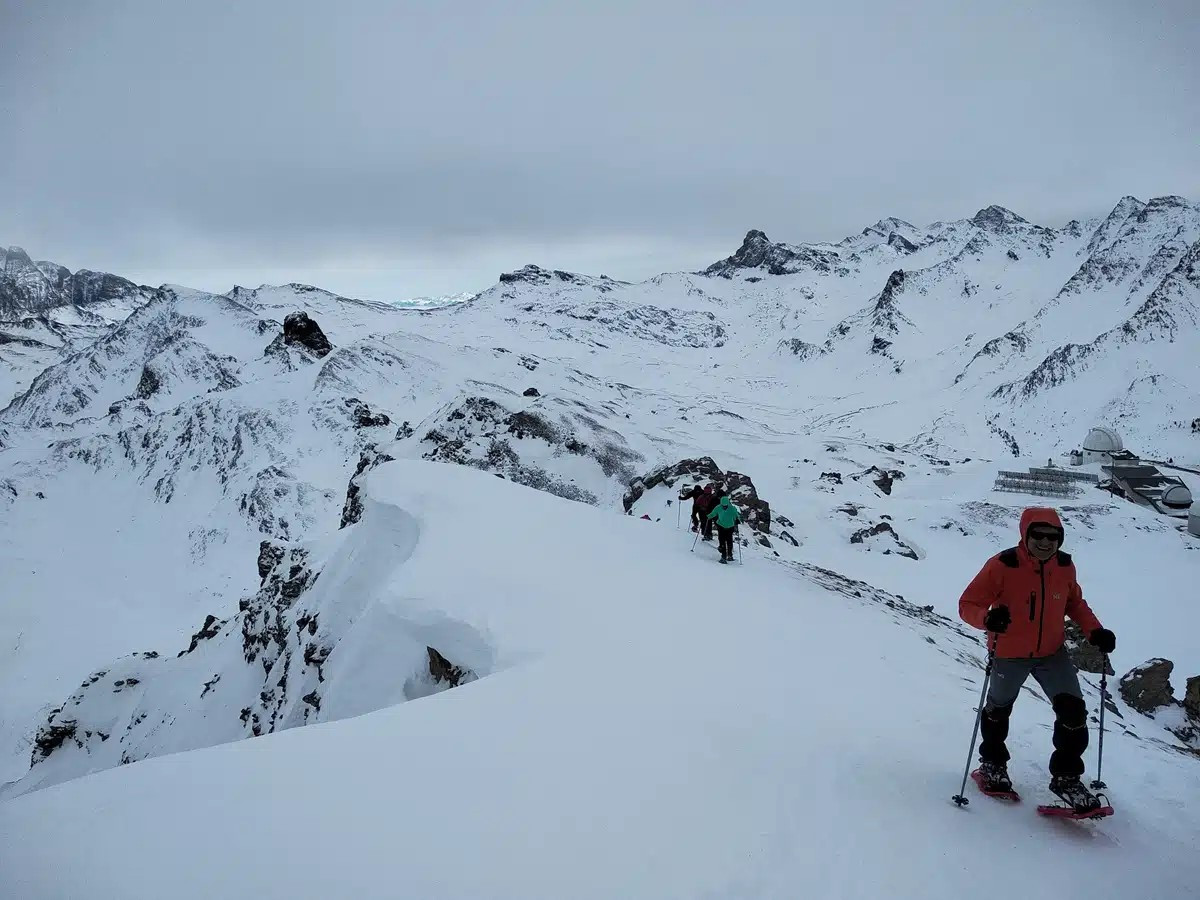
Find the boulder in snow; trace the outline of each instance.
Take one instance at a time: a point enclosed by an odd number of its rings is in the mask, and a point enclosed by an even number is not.
[[[285,318],[283,330],[284,344],[298,344],[303,346],[319,357],[327,355],[332,349],[332,345],[316,321],[310,318],[306,313],[297,311],[290,314]]]
[[[1161,658],[1154,658],[1133,669],[1121,678],[1119,688],[1121,696],[1130,707],[1146,715],[1152,715],[1156,710],[1176,703],[1169,678],[1175,664],[1169,660]]]

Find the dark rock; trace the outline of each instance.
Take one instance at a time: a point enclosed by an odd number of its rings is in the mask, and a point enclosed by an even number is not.
[[[905,478],[904,473],[898,470],[884,470],[872,465],[871,468],[857,476],[853,477],[859,478],[874,474],[873,482],[886,496],[891,494],[894,481]]]
[[[314,708],[318,713],[320,710],[320,698],[315,688],[314,690],[302,697],[303,702]]]
[[[396,435],[396,440],[401,440],[406,439],[412,436],[415,430],[407,420],[398,428]]]
[[[285,552],[283,548],[274,544],[268,540],[262,540],[260,544],[260,551],[258,557],[258,571],[260,575],[260,584],[264,582],[270,572],[283,558]]]
[[[623,498],[624,512],[629,513],[634,505],[644,492],[664,483],[672,488],[680,479],[697,485],[720,481],[725,477],[710,456],[697,459],[684,459],[672,465],[662,467],[645,476],[634,480]]]
[[[791,247],[787,245],[772,243],[761,230],[749,230],[741,246],[734,255],[712,265],[704,270],[704,274],[729,278],[738,270],[750,268],[764,268],[772,275],[784,275],[808,270],[829,273],[842,262],[837,253],[806,246]]]
[[[52,714],[46,723],[40,725],[34,740],[34,747],[31,758],[31,765],[35,765],[44,760],[68,740],[74,740],[79,747],[83,744],[76,739],[77,721],[73,719],[65,719],[61,721],[55,721],[55,717],[60,710]]]
[[[297,311],[290,314],[285,318],[283,336],[285,344],[298,344],[305,347],[319,357],[325,356],[332,350],[332,346],[318,324],[305,313]]]
[[[1077,669],[1094,674],[1101,674],[1114,675],[1115,671],[1109,662],[1106,673],[1104,671],[1105,655],[1088,642],[1082,630],[1075,622],[1067,620],[1065,624],[1066,646],[1069,654]]]
[[[143,366],[140,379],[134,393],[134,399],[146,400],[156,393],[161,388],[161,381],[158,375],[147,365]]]
[[[1013,230],[1013,226],[1024,223],[1028,221],[1009,210],[995,204],[979,211],[972,219],[972,223],[984,230],[989,230],[995,232],[1007,232]]]
[[[315,643],[311,643],[306,646],[303,659],[306,664],[317,668],[319,682],[324,682],[323,671],[323,666],[331,652],[332,648],[325,646],[321,646]]]
[[[190,642],[189,647],[177,655],[181,656],[194,651],[198,645],[200,641],[210,639],[216,636],[227,620],[219,619],[213,615],[208,614],[200,630],[193,635]]]
[[[390,425],[390,418],[384,413],[373,415],[368,405],[357,398],[345,398],[344,403],[357,427],[381,427]]]
[[[540,393],[537,388],[531,387],[523,391],[523,396],[528,397],[539,397]]]
[[[1174,666],[1172,661],[1161,658],[1154,658],[1129,672],[1120,679],[1119,690],[1122,697],[1130,707],[1143,714],[1150,715],[1157,709],[1176,703],[1170,681],[1170,675]]]
[[[782,530],[779,535],[780,538],[795,547],[799,547],[799,543],[787,530]]]
[[[364,448],[354,474],[349,481],[346,498],[339,528],[344,528],[361,520],[363,509],[361,494],[361,480],[364,473],[386,462],[393,461],[393,457],[378,450],[375,444],[371,444]]]
[[[915,551],[901,540],[891,524],[887,522],[881,522],[871,527],[862,529],[853,533],[850,538],[850,544],[863,544],[867,538],[887,533],[891,535],[898,549],[885,548],[883,552],[887,554],[895,552],[899,555],[915,560],[920,559]]]
[[[1183,704],[1188,714],[1194,718],[1200,720],[1200,675],[1187,678],[1184,701]]]
[[[822,480],[828,481],[839,485],[843,484],[842,475],[838,472],[822,472],[819,477]]]
[[[475,680],[476,676],[468,669],[452,664],[434,648],[427,646],[427,652],[430,676],[437,682],[448,682],[451,687],[456,687],[465,681]]]

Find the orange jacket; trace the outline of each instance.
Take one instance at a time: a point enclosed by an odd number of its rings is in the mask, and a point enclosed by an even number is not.
[[[1055,510],[1047,508],[1028,508],[1021,515],[1019,544],[992,557],[967,587],[959,600],[959,615],[967,623],[982,631],[988,609],[1002,605],[1008,606],[1012,621],[1006,632],[997,637],[995,647],[998,658],[1021,658],[1044,657],[1054,654],[1064,644],[1064,617],[1068,616],[1080,625],[1086,635],[1102,626],[1083,598],[1070,555],[1060,550],[1044,564],[1031,555],[1025,545],[1028,530],[1033,524],[1040,523],[1062,529],[1061,521]]]

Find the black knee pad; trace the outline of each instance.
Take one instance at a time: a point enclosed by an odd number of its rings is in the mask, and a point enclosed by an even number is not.
[[[1013,704],[1009,704],[1004,706],[986,706],[984,712],[985,716],[990,720],[996,722],[1007,721],[1009,718],[1013,709]]]
[[[1081,698],[1066,693],[1056,695],[1051,702],[1058,720],[1068,727],[1077,728],[1085,726],[1087,721],[1087,706]]]

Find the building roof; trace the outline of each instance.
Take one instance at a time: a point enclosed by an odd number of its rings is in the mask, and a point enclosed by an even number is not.
[[[1096,426],[1089,431],[1083,443],[1083,450],[1098,453],[1108,453],[1123,450],[1123,443],[1119,435],[1112,429],[1102,426]]]

